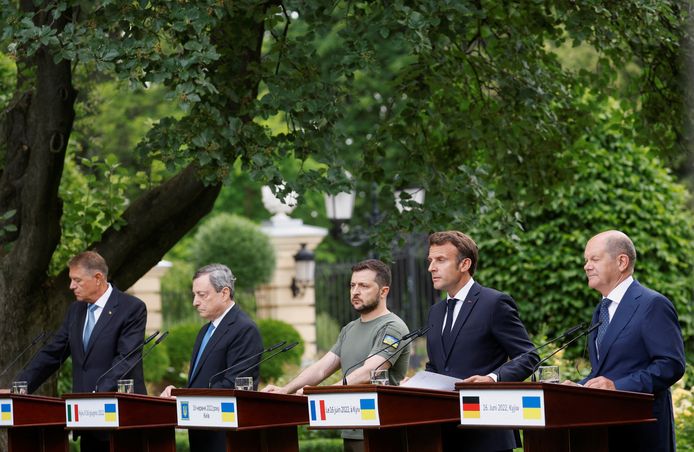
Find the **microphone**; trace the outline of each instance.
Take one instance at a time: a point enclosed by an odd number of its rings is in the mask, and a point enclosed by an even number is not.
[[[407,343],[405,344],[403,348],[407,347],[409,344],[418,338],[424,335],[431,327],[429,326],[424,329],[420,329],[415,331],[416,335],[413,335],[415,336],[407,339],[409,339]],[[377,370],[382,366],[388,361],[387,357],[384,361],[375,368],[372,370]],[[346,375],[345,378],[346,380]]]
[[[212,383],[214,379],[223,374],[236,367],[241,364],[245,363],[267,352],[273,351],[286,343],[286,340],[272,346],[258,354],[254,355],[239,362],[211,376],[208,382],[208,389],[211,388]],[[236,374],[239,375],[245,373],[264,362],[274,357],[295,347],[299,342],[294,342],[287,345],[277,352],[260,360],[260,361],[246,368],[242,371]]]
[[[565,344],[540,361],[533,367],[531,377],[531,381],[535,382],[536,380],[535,373],[538,368],[550,358],[576,341],[581,338],[589,334],[600,326],[604,322],[600,321],[598,322],[582,332],[577,336],[573,338]]]
[[[390,348],[397,348],[396,345],[403,341],[411,339],[413,340],[425,334],[431,327],[426,327],[415,330],[405,335],[404,336],[383,348],[369,355],[364,359],[359,361],[350,367],[343,373],[342,384],[347,386],[347,376],[349,372],[356,367],[362,364],[367,360],[372,357]]]
[[[141,357],[136,360],[118,379],[122,379],[141,361],[143,361],[146,356],[161,342],[169,335],[169,331],[165,331],[155,342],[154,344],[143,353]]]
[[[98,377],[95,384],[95,388],[92,392],[98,392],[98,386],[100,381],[111,371],[116,367],[121,364],[131,356],[135,353],[143,348],[147,344],[153,340],[159,333],[159,330],[158,330],[144,340],[142,344],[139,345],[126,354],[124,357],[119,360],[105,372]]]
[[[27,351],[37,343],[43,339],[48,334],[44,331],[43,331],[32,339],[31,343],[22,350],[3,370],[0,374],[0,377],[4,375]]]
[[[211,388],[212,380],[218,376],[238,366],[258,357],[265,353],[273,351],[282,346],[286,344],[286,341],[281,341],[281,342],[274,344],[258,353],[251,356],[238,362],[227,368],[211,376],[208,382],[208,388]]]
[[[560,335],[532,349],[528,350],[504,363],[497,369],[496,373],[497,377],[497,381],[502,381],[501,376],[501,372],[502,368],[511,362],[524,356],[538,351],[548,345],[558,341],[568,336],[572,335],[576,332],[586,327],[584,322],[570,328]]]

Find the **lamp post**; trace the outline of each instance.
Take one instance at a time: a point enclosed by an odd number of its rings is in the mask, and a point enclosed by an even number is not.
[[[313,284],[315,276],[315,254],[306,248],[306,243],[301,243],[301,247],[298,252],[294,255],[295,267],[295,275],[292,281],[291,288],[294,298],[302,295],[306,288]]]

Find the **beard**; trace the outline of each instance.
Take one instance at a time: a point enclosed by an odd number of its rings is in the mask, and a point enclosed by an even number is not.
[[[352,305],[355,310],[356,311],[361,314],[367,314],[373,311],[377,308],[379,304],[379,299],[373,300],[361,300],[361,305],[357,306],[353,304]]]

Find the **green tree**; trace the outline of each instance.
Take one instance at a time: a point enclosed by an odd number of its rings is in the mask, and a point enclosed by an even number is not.
[[[125,289],[148,270],[212,208],[223,182],[234,184],[235,164],[253,181],[275,186],[286,180],[286,190],[338,191],[350,186],[343,169],[351,171],[360,191],[376,181],[384,213],[376,229],[381,237],[370,244],[386,246],[402,231],[470,226],[482,211],[504,209],[503,202],[539,194],[552,182],[560,183],[569,173],[571,156],[563,151],[591,126],[593,107],[580,101],[587,91],[610,95],[616,89],[611,69],[633,61],[640,68],[620,95],[645,126],[638,138],[674,150],[684,126],[668,111],[680,111],[680,45],[685,42],[686,2],[626,0],[604,7],[602,1],[568,2],[540,1],[520,3],[434,0],[393,2],[216,0],[139,2],[56,0],[0,0],[0,48],[15,62],[14,91],[3,111],[0,129],[0,313],[0,367],[40,330],[55,328],[70,297],[66,271],[48,272],[62,237],[76,241],[63,231],[88,222],[81,243],[102,253],[111,267],[111,280]],[[105,220],[89,205],[84,217],[63,215],[81,210],[67,202],[84,203],[84,196],[60,199],[68,143],[75,141],[82,153],[90,138],[74,136],[77,94],[97,78],[140,89],[153,86],[182,110],[156,121],[135,148],[119,151],[151,166],[111,203]],[[563,66],[553,49],[564,43],[591,45],[599,52],[597,71],[575,71]],[[423,186],[429,194],[426,205],[399,216],[394,212],[392,191],[407,185]],[[84,173],[99,174],[104,187],[89,194],[109,196],[110,184],[124,186],[115,161],[100,154],[96,169],[86,168]],[[509,214],[502,225],[514,224],[515,217]],[[284,122],[283,131],[270,125]]]
[[[219,214],[206,220],[199,228],[191,245],[190,253],[197,268],[210,263],[221,263],[230,267],[236,278],[235,286],[242,290],[252,291],[257,285],[268,282],[273,272],[275,264],[274,251],[268,237],[251,221],[238,216],[227,214]]]

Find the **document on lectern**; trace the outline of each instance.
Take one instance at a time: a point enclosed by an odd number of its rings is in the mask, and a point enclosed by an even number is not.
[[[455,383],[460,382],[459,378],[452,377],[427,371],[420,371],[406,382],[401,384],[402,387],[408,387],[430,389],[451,391],[455,391]]]

